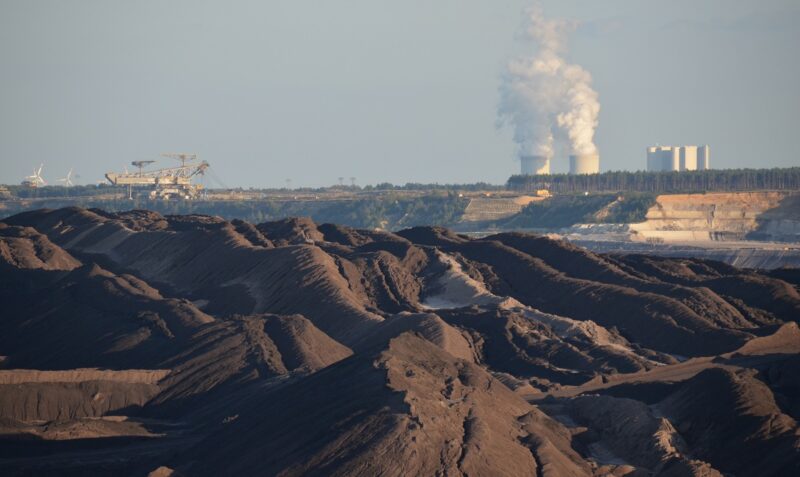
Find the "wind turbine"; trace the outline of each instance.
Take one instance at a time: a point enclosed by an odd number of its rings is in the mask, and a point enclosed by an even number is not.
[[[63,178],[57,179],[58,182],[63,182],[65,189],[65,195],[68,196],[69,194],[69,188],[73,185],[72,178],[73,170],[71,167],[67,175]]]
[[[73,185],[72,179],[73,169],[71,168],[65,178],[58,179],[58,182],[63,182],[65,187],[69,187]]]
[[[30,187],[35,188],[41,185],[47,185],[46,181],[41,177],[41,173],[43,168],[43,164],[40,164],[38,169],[34,168],[32,176],[27,176],[25,181],[23,181],[23,185],[26,185]]]

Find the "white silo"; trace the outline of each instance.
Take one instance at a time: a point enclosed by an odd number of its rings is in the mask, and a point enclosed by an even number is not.
[[[570,168],[570,174],[594,174],[599,173],[599,154],[578,154],[569,156]]]
[[[521,174],[526,175],[533,175],[550,174],[550,157],[539,155],[528,155],[520,157],[521,165]]]

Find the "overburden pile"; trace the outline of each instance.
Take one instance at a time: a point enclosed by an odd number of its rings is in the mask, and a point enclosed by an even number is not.
[[[257,224],[206,216],[165,216],[149,211],[112,212],[67,208],[23,213],[0,221],[0,471],[4,475],[655,475],[800,475],[800,329],[800,296],[796,283],[706,260],[604,255],[536,235],[507,232],[475,240],[437,227],[419,227],[392,233],[293,219]]]

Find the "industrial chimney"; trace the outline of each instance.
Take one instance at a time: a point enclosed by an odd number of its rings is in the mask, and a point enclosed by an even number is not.
[[[570,168],[570,174],[594,174],[599,173],[599,154],[577,154],[569,156]]]
[[[550,174],[550,158],[542,155],[527,155],[521,157],[521,175],[533,175]]]

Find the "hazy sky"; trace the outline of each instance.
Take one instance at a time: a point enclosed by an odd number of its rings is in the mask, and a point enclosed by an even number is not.
[[[234,1],[0,0],[0,183],[17,183],[42,161],[45,179],[52,182],[73,166],[84,183],[95,182],[108,170],[120,170],[132,160],[157,159],[161,152],[195,152],[211,163],[217,174],[228,186],[284,186],[288,177],[294,186],[334,184],[339,176],[356,177],[359,184],[382,182],[503,182],[519,169],[510,130],[496,128],[499,78],[510,58],[533,48],[521,39],[523,0],[288,0]],[[796,145],[800,119],[800,3],[796,0],[544,0],[545,15],[580,20],[568,57],[591,72],[602,106],[596,138],[603,170],[644,168],[646,145],[710,143],[713,168],[800,166]],[[554,172],[566,171],[566,159],[554,159]]]

